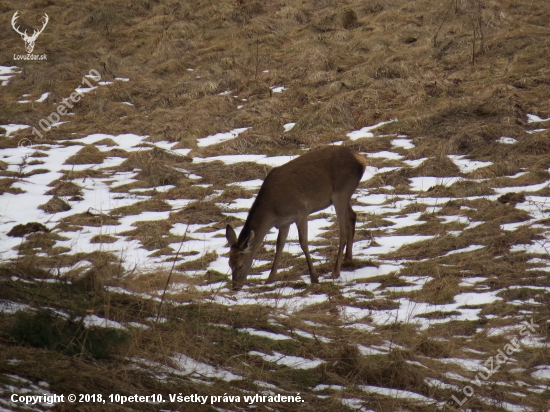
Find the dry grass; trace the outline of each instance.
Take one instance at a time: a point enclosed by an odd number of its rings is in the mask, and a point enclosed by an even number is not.
[[[373,193],[410,195],[410,177],[425,176],[489,179],[483,182],[461,181],[447,187],[436,185],[425,196],[461,198],[494,194],[493,187],[524,186],[548,181],[549,131],[526,133],[549,124],[526,124],[526,113],[548,117],[550,43],[545,29],[550,23],[550,13],[545,1],[485,1],[478,17],[468,1],[443,2],[393,0],[359,1],[273,1],[171,2],[164,0],[80,4],[55,1],[0,1],[0,20],[8,30],[0,51],[0,65],[13,66],[13,54],[23,52],[21,38],[8,28],[14,11],[21,10],[25,25],[36,27],[36,18],[46,11],[53,19],[38,40],[35,53],[47,53],[47,62],[17,61],[23,72],[13,77],[0,95],[0,124],[26,124],[35,126],[80,84],[82,76],[93,67],[114,84],[98,88],[75,105],[69,122],[44,134],[43,143],[54,143],[95,133],[148,135],[148,142],[172,141],[176,148],[190,148],[192,156],[247,154],[287,155],[345,139],[346,133],[384,120],[399,119],[375,131],[376,137],[344,142],[351,148],[370,153],[392,149],[390,133],[404,133],[413,139],[414,149],[399,152],[409,159],[430,158],[421,165],[383,173],[360,185]],[[306,294],[326,294],[326,301],[286,316],[262,304],[226,307],[204,299],[217,296],[193,287],[228,280],[223,273],[203,272],[218,255],[214,252],[177,264],[174,284],[188,286],[169,290],[171,301],[162,312],[166,323],[152,324],[158,308],[156,298],[167,277],[165,270],[146,275],[121,267],[121,257],[108,252],[82,253],[54,246],[64,232],[119,225],[119,218],[147,211],[171,211],[167,221],[141,222],[122,234],[155,254],[174,255],[171,245],[182,240],[168,233],[174,223],[205,224],[210,232],[241,221],[224,215],[221,205],[254,193],[228,183],[265,178],[271,167],[253,163],[192,163],[190,158],[143,144],[140,150],[125,152],[110,138],[96,143],[113,148],[108,153],[88,144],[65,162],[69,165],[99,165],[107,157],[118,156],[127,158],[116,170],[135,172],[137,181],[111,190],[123,196],[133,188],[152,199],[102,213],[91,210],[64,218],[51,232],[19,227],[18,261],[0,267],[0,298],[68,313],[70,319],[55,320],[60,330],[93,314],[123,323],[136,322],[150,328],[129,327],[130,340],[109,348],[111,361],[95,359],[77,331],[78,354],[20,344],[8,333],[21,320],[10,314],[0,314],[1,372],[49,382],[52,393],[126,393],[241,394],[265,390],[256,383],[263,381],[305,397],[304,411],[342,410],[341,398],[360,398],[369,409],[429,411],[433,407],[361,392],[356,385],[374,385],[411,390],[446,401],[453,392],[428,386],[425,377],[443,377],[445,372],[464,373],[459,366],[439,363],[440,359],[470,356],[459,348],[467,347],[492,353],[503,346],[502,338],[487,337],[487,329],[519,313],[532,313],[534,299],[541,319],[548,318],[548,295],[528,286],[549,287],[543,264],[526,263],[534,256],[510,250],[510,246],[538,241],[542,228],[505,231],[499,225],[528,221],[532,216],[520,209],[521,195],[500,197],[497,201],[458,199],[447,202],[439,212],[427,213],[425,203],[410,204],[401,214],[423,212],[421,225],[399,229],[394,234],[431,234],[433,239],[404,247],[383,257],[405,261],[403,271],[367,280],[380,283],[383,298],[364,290],[364,299],[350,299],[331,281],[312,286],[301,281],[308,269],[302,256],[282,255],[284,285]],[[452,312],[434,311],[425,317],[450,320],[420,332],[401,322],[392,322],[367,333],[344,326],[338,308],[345,305],[375,311],[398,309],[400,297],[435,304],[451,303],[457,293],[471,289],[458,284],[467,277],[485,277],[481,284],[490,290],[505,288],[500,300],[482,307],[479,321],[454,321]],[[51,199],[40,207],[50,215],[70,208],[69,202],[83,195],[83,188],[72,179],[108,179],[111,171],[90,169],[69,171],[50,184]],[[240,373],[245,379],[229,383],[219,380],[211,384],[167,370],[178,353]],[[305,371],[285,367],[247,354],[252,350],[323,359],[321,366]],[[528,394],[523,400],[490,385],[477,389],[475,394],[537,408],[547,408],[548,392]],[[384,216],[359,214],[359,221],[368,223],[356,234],[358,240],[373,240],[394,224]],[[31,175],[9,170],[0,158],[0,195],[22,193],[15,183]],[[240,127],[251,128],[234,140],[208,147],[198,147],[196,139]],[[317,252],[328,261],[315,262],[320,274],[330,273],[335,247],[333,226]],[[461,154],[494,164],[463,175],[446,154]],[[243,326],[287,335],[304,330],[315,336],[276,341],[239,331]],[[518,368],[549,364],[545,350],[529,349],[518,355]],[[385,288],[410,285],[403,276],[429,276],[422,289],[412,292],[391,292]],[[387,343],[403,346],[378,355],[362,355],[358,345]],[[467,230],[460,223],[443,223],[442,217],[454,214],[485,223]],[[23,136],[39,143],[27,128],[12,138],[0,137],[0,148],[14,148]],[[327,390],[324,400],[311,390],[318,383],[343,385],[342,391]],[[473,45],[472,17],[482,18],[484,38]],[[269,296],[280,292],[253,279],[253,294]],[[34,99],[49,91],[48,103],[17,104],[24,93]],[[370,158],[370,167],[404,166],[398,161]],[[45,146],[30,155],[27,164],[39,165],[49,147]],[[173,210],[166,200],[193,199],[183,210]],[[91,238],[99,246],[117,240],[116,236],[101,234]],[[475,244],[486,246],[472,252],[442,255]],[[106,286],[120,286],[141,293],[132,295],[115,292]],[[156,411],[158,405],[134,405],[122,408]],[[467,404],[472,409],[489,410],[478,398]],[[495,141],[505,135],[519,141],[509,146]],[[512,373],[503,372],[494,378],[512,383]],[[274,253],[264,248],[257,258],[271,260]],[[286,86],[284,93],[273,93],[270,86]],[[276,410],[296,410],[296,405],[279,405]],[[158,363],[138,366],[137,357]],[[284,133],[283,124],[295,122],[293,130]],[[174,185],[162,194],[153,188]],[[34,282],[55,277],[61,282]],[[520,378],[533,384],[527,371]],[[522,170],[529,173],[516,178],[509,178]],[[130,77],[130,82],[114,81],[118,77]],[[166,404],[166,408],[179,409],[181,404]],[[193,405],[196,410],[210,410],[207,406]],[[548,196],[547,187],[537,194]],[[446,15],[448,4],[456,6]]]
[[[47,213],[53,214],[70,210],[71,206],[67,202],[61,198],[57,196],[53,196],[49,201],[44,204],[37,206],[43,210]]]
[[[105,160],[106,154],[100,151],[97,147],[90,145],[86,145],[81,149],[74,155],[68,158],[64,163],[70,165],[93,164],[101,164]]]
[[[80,186],[71,181],[64,181],[66,182],[61,181],[56,184],[53,188],[45,193],[46,194],[64,197],[73,196],[80,196],[83,194],[82,189]]]
[[[112,209],[110,212],[110,215],[118,217],[123,216],[134,215],[138,215],[145,211],[151,211],[155,212],[168,211],[172,209],[171,205],[164,201],[160,199],[153,198],[138,202],[137,202],[129,206],[124,206]]]
[[[91,226],[100,227],[104,225],[118,225],[119,223],[117,219],[111,216],[100,213],[95,213],[89,210],[88,211],[80,214],[75,214],[67,217],[62,220],[62,223],[71,225],[84,226]]]
[[[11,187],[13,184],[17,182],[17,179],[11,178],[0,178],[0,195],[4,194],[5,193],[9,193],[14,194],[23,193],[23,189]]]

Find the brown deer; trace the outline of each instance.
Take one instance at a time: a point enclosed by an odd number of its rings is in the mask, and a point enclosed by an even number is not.
[[[318,283],[318,276],[312,262],[308,248],[308,215],[334,205],[336,212],[340,236],[338,253],[332,277],[339,278],[344,248],[346,246],[345,261],[351,261],[356,219],[356,214],[351,207],[350,200],[352,195],[359,183],[366,167],[366,160],[358,154],[345,147],[337,146],[328,146],[304,154],[279,167],[272,169],[265,179],[251,208],[238,239],[234,230],[229,224],[226,228],[226,237],[230,246],[229,265],[232,271],[232,289],[237,290],[241,289],[252,265],[253,259],[259,249],[264,238],[271,228],[276,226],[279,230],[274,261],[267,283],[275,280],[282,252],[288,235],[290,224],[296,223],[298,230],[300,244],[306,258],[312,283]]]

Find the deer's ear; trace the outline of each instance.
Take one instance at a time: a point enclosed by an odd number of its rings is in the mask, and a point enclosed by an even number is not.
[[[235,232],[233,228],[228,224],[226,227],[226,238],[229,244],[229,246],[233,246],[237,241],[237,237]]]
[[[246,243],[246,247],[244,251],[246,253],[250,253],[252,248],[253,243],[255,234],[254,235],[254,231],[251,231]]]

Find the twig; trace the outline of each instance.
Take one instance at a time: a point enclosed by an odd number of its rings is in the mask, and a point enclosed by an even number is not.
[[[173,264],[169,273],[166,284],[164,288],[163,292],[159,306],[157,315],[155,323],[158,325],[161,310],[165,297],[166,292],[169,285],[174,268],[182,247],[187,235],[188,229],[190,225],[193,220],[196,209],[195,209],[192,214],[188,222],[181,242],[177,252],[174,258]]]
[[[445,14],[439,27],[433,39],[433,46],[436,47],[437,45],[437,37],[441,29],[447,18],[447,16],[452,7],[453,1],[454,0],[450,0],[449,4],[446,9]]]
[[[474,25],[473,29],[473,33],[472,48],[472,66],[475,67],[475,52],[476,34],[476,30]]]
[[[477,15],[478,24],[479,28],[478,28],[480,40],[481,50],[481,54],[483,55],[485,50],[484,43],[483,23],[482,12],[481,4],[481,0],[477,0],[477,7],[478,17]]]
[[[255,76],[255,80],[257,80],[258,76],[259,58],[259,35],[257,32],[256,45],[256,63]]]

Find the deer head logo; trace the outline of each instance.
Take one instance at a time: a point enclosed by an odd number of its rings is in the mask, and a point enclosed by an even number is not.
[[[44,12],[44,21],[41,30],[34,30],[34,32],[31,36],[27,35],[27,31],[22,32],[16,25],[16,21],[19,16],[18,15],[19,11],[16,11],[13,16],[11,22],[13,29],[19,34],[20,34],[25,43],[25,47],[28,54],[31,54],[33,51],[37,37],[42,33],[46,26],[49,20],[49,16]]]

